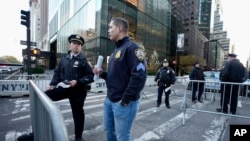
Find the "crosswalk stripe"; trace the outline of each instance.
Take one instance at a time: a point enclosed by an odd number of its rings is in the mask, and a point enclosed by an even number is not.
[[[135,120],[139,120],[155,113],[156,112],[158,112],[162,110],[166,109],[166,107],[162,107],[156,108],[158,107],[153,107],[144,111],[138,112]],[[95,134],[102,131],[103,129],[103,124],[101,124],[90,130],[85,130],[83,134]],[[175,99],[171,101],[172,105],[174,105],[183,101],[180,99]],[[150,101],[156,100],[156,98],[152,99]],[[144,101],[146,102],[142,102],[142,103],[146,103],[149,101]]]
[[[139,120],[155,113],[165,109],[165,107],[161,107],[157,108],[156,107],[152,107],[152,108],[139,112],[138,113],[136,119],[137,120]],[[102,131],[103,130],[103,126],[102,124],[95,127],[90,130],[86,130],[85,129],[84,134],[95,134]],[[156,93],[149,93],[151,94],[147,94],[148,99],[144,100],[142,100],[141,104],[150,103],[148,102],[156,101]],[[103,115],[103,112],[97,112],[87,115],[86,116],[86,117],[92,119],[90,118],[101,116]],[[85,106],[85,109],[88,109],[100,107],[104,104],[102,103],[100,104],[98,104]],[[175,99],[171,101],[171,105],[174,105],[178,103],[182,102],[182,98],[178,98],[180,99]],[[72,123],[73,122],[72,118],[70,119],[65,119],[66,126]],[[62,113],[64,114],[72,111],[70,110],[63,110]],[[100,95],[98,98],[105,97]],[[92,101],[90,100],[85,100],[90,102]],[[95,99],[94,101],[96,101]],[[151,98],[152,97],[154,98]]]
[[[228,116],[221,115],[223,116],[218,116],[213,120],[212,121],[210,124],[210,127],[205,131],[205,135],[201,135],[205,138],[205,141],[217,141],[221,138],[220,137],[222,130],[223,132],[224,126],[221,126],[225,124],[228,119]]]
[[[88,106],[84,106],[85,111],[86,110],[88,109],[102,107],[103,105],[103,101],[105,96],[106,98],[106,95],[101,95],[95,96],[97,95],[90,95],[92,96],[87,99],[86,100],[85,104],[89,103],[96,102],[100,101],[100,104],[97,104]],[[63,99],[65,100],[57,101],[56,100],[55,104],[59,105],[63,103],[63,105],[69,105],[69,100],[67,99]],[[16,118],[10,120],[12,121],[16,121],[23,120],[31,117],[29,116],[31,115],[25,115],[27,116],[23,116]],[[21,100],[20,102],[18,99],[16,103],[18,103],[16,107],[20,107],[20,103],[28,103],[23,105],[29,106],[29,100]],[[61,110],[62,115],[63,114],[66,114],[71,112],[71,109],[66,109],[68,110]],[[15,108],[14,112],[11,113],[13,114],[18,113],[21,111],[16,109]],[[156,94],[154,93],[150,93],[152,94],[148,94],[148,97],[150,97]],[[98,98],[102,98],[97,100],[95,99],[91,100],[89,100],[93,98],[92,97]]]
[[[134,140],[136,141],[144,141],[156,139],[160,139],[165,136],[164,135],[168,134],[178,127],[182,125],[183,115],[183,113],[181,113],[171,119],[164,122],[164,123],[153,129],[152,130],[145,133],[141,136],[138,138]],[[196,114],[196,112],[187,110],[185,117],[186,119],[186,120],[190,118],[194,115]],[[206,104],[196,104],[191,106],[193,106],[200,109],[206,105],[207,103],[206,101]]]
[[[150,140],[161,139],[167,134],[171,133],[177,128],[181,126],[183,121],[183,113],[181,113],[170,119],[166,119],[166,121],[162,121],[160,125],[157,126],[151,130],[149,130],[136,138],[135,141],[141,141]],[[89,94],[86,99],[84,109],[87,110],[91,110],[94,108],[98,108],[96,112],[88,114],[86,114],[86,120],[90,120],[94,118],[100,118],[103,114],[103,109],[102,109],[104,98],[105,100],[106,94],[99,94],[101,95],[95,94]],[[207,141],[210,140],[217,141],[219,138],[223,129],[220,125],[225,124],[227,119],[226,116],[220,116],[212,120],[209,127],[204,131],[204,135],[202,135]],[[165,105],[160,107],[153,107],[143,110],[138,112],[135,121],[143,119],[156,113],[156,112],[160,112],[166,109]],[[154,102],[156,106],[157,93],[145,92],[147,98],[141,98],[141,105]],[[88,135],[94,135],[99,133],[103,131],[103,126],[102,121],[100,124],[88,130],[84,130],[83,134]],[[183,97],[177,97],[171,98],[170,102],[171,106],[178,104],[183,102]],[[210,102],[205,101],[202,103],[198,103],[194,104],[189,108],[200,109],[205,106]],[[197,113],[197,111],[187,110],[185,116],[185,120],[187,120]],[[60,105],[69,105],[69,101],[67,99],[54,103],[60,107]],[[20,134],[20,132],[9,131],[4,137],[9,138],[14,135]],[[73,121],[72,117],[65,119],[65,125],[72,125]],[[14,121],[23,120],[31,117],[27,115],[17,118],[11,120]],[[61,110],[62,114],[66,114],[72,111],[70,107],[65,110]],[[17,105],[21,103],[25,104],[30,101],[25,100],[21,100],[16,102]],[[74,137],[73,133],[68,137],[72,138]],[[97,102],[99,104],[93,104]],[[16,112],[18,111],[13,110]],[[170,95],[173,96],[175,95]]]
[[[141,112],[137,113],[136,120],[138,120],[146,117],[162,110],[166,109],[166,107],[164,106],[162,107],[155,107],[145,110]],[[171,105],[174,105],[183,101],[181,99],[177,99],[172,101],[171,100]]]

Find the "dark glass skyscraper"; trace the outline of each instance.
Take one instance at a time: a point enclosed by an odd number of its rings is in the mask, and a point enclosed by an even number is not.
[[[210,37],[210,29],[211,25],[210,27],[211,17],[211,10],[212,0],[200,0],[200,11],[199,22],[198,26],[200,31],[201,31],[203,35],[205,35],[208,40]]]
[[[52,50],[58,59],[68,51],[68,45],[67,36],[73,33],[77,33],[84,37],[86,43],[83,48],[84,53],[92,64],[95,64],[97,59],[98,55],[103,55],[106,60],[115,47],[115,44],[109,40],[107,30],[108,32],[108,25],[112,17],[116,17],[118,16],[126,18],[129,22],[129,37],[133,40],[144,45],[147,53],[147,60],[150,69],[158,69],[149,64],[162,64],[158,61],[164,58],[168,58],[170,54],[170,45],[171,11],[171,3],[167,0],[85,0],[81,1],[77,0],[60,0],[58,1],[50,1],[49,8],[49,30],[50,50]],[[158,59],[153,59],[152,54],[158,55]],[[53,66],[49,67],[53,69]]]
[[[206,65],[206,62],[204,54],[204,48],[205,44],[208,40],[204,34],[200,31],[198,27],[200,15],[200,0],[172,0],[172,15],[173,17],[172,22],[172,26],[171,47],[175,47],[176,51],[176,55],[171,58],[175,58],[172,60],[177,60],[177,64],[176,68],[177,70],[177,74],[181,74],[189,73],[195,61],[199,61],[201,65]],[[177,48],[176,45],[177,35],[181,33],[185,34],[184,35],[184,46],[181,48]],[[171,48],[171,50],[174,49],[175,48]]]

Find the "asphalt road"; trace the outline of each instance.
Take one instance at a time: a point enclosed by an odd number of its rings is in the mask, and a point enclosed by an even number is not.
[[[219,107],[219,94],[215,94],[215,99],[213,99],[213,94],[207,93],[203,103],[197,103],[195,104],[191,103],[189,90],[186,98],[186,102],[184,102],[184,94],[185,90],[180,86],[176,87],[175,91],[172,91],[170,98],[171,109],[167,109],[163,104],[158,108],[156,107],[157,87],[154,86],[150,87],[145,87],[142,96],[140,108],[133,126],[132,134],[133,141],[213,141],[229,141],[229,124],[237,124],[239,121],[243,124],[250,124],[250,119],[233,117],[230,115],[225,115],[215,112],[215,109]],[[20,97],[0,97],[0,141],[15,141],[16,138],[22,134],[29,133],[31,130],[29,112],[29,96],[24,96]],[[85,102],[85,107],[84,107],[86,115],[85,124],[85,130],[82,136],[88,141],[106,141],[104,132],[103,131],[103,123],[102,119],[103,115],[103,111],[102,107],[103,101],[106,95],[105,93],[89,93]],[[69,103],[67,99],[61,101],[55,102],[63,114],[68,133],[70,140],[73,140],[74,136],[72,115]],[[240,98],[240,104],[238,108],[237,115],[242,115],[250,117],[249,107],[250,108],[250,98]],[[189,110],[185,111],[185,120],[183,117],[183,110],[186,106]],[[163,94],[163,102],[165,96]]]

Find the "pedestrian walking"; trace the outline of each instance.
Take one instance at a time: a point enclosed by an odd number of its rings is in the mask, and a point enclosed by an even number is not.
[[[243,82],[243,80],[245,72],[245,68],[241,62],[237,59],[236,60],[237,55],[233,53],[229,53],[231,54],[228,54],[228,62],[224,64],[226,65],[224,67],[221,71],[220,78],[222,82],[226,82],[241,83]],[[217,113],[218,112],[228,113],[228,106],[230,103],[230,113],[232,114],[236,114],[237,109],[238,95],[239,85],[225,84],[221,85],[224,87],[221,92],[221,108],[216,109]]]
[[[194,82],[190,83],[192,90],[192,102],[195,103],[196,103],[198,99],[198,102],[202,103],[203,101],[201,99],[204,89],[204,82],[201,82],[205,80],[204,77],[203,71],[201,67],[200,68],[200,64],[199,62],[195,62],[193,67],[189,75],[190,80],[197,80],[200,82]],[[197,90],[198,92],[198,96],[196,96]]]
[[[84,44],[84,39],[80,35],[76,34],[71,34],[68,38],[70,45],[70,49],[69,54],[61,59],[59,64],[55,70],[54,69],[54,74],[49,86],[46,91],[47,96],[51,98],[54,101],[62,100],[63,99],[68,98],[71,106],[74,121],[75,141],[83,141],[82,135],[84,128],[85,114],[83,108],[89,86],[88,84],[92,83],[94,75],[92,69],[89,64],[88,61],[81,51]],[[66,85],[59,85],[64,84]]]
[[[164,91],[165,94],[165,105],[167,108],[171,108],[169,101],[169,96],[171,93],[171,88],[174,84],[176,79],[174,70],[170,67],[169,68],[169,63],[167,59],[164,59],[163,62],[163,67],[160,68],[157,73],[154,79],[158,86],[158,92],[157,103],[157,107],[160,107],[162,99],[162,95]]]
[[[93,72],[96,74],[100,74],[100,77],[106,80],[107,90],[107,96],[104,102],[104,130],[106,133],[107,141],[131,141],[131,131],[132,125],[138,111],[140,102],[140,94],[145,84],[147,76],[144,51],[134,42],[130,40],[128,36],[129,24],[127,20],[123,18],[119,17],[115,17],[110,20],[108,32],[109,39],[116,42],[116,48],[110,56],[107,71],[103,71],[95,66]]]

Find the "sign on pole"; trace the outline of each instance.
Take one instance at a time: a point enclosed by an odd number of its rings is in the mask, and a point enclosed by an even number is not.
[[[177,46],[179,49],[183,48],[184,44],[184,33],[181,33],[177,35]]]
[[[27,45],[27,41],[20,40],[20,44],[23,45]],[[38,44],[35,42],[30,42],[30,46],[36,46]]]

